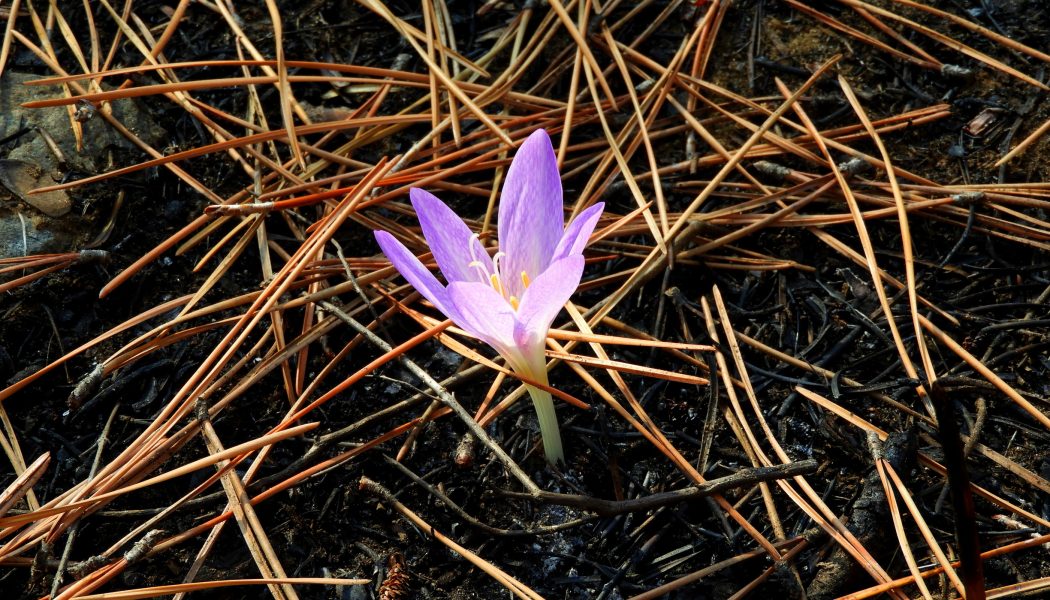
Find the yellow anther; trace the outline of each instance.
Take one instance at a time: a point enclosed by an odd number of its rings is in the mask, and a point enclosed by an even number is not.
[[[501,283],[497,275],[492,273],[489,277],[491,286],[501,295],[503,295],[503,291]]]
[[[527,287],[529,286],[530,282],[527,272],[523,271],[521,273],[521,280],[524,286]]]
[[[517,311],[519,307],[519,301],[517,297],[513,296],[511,296],[509,300],[510,303],[512,307],[515,311]]]

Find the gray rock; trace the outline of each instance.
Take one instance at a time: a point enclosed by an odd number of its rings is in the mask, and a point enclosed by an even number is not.
[[[27,86],[23,84],[40,76],[6,71],[0,79],[0,140],[7,140],[0,150],[0,258],[76,250],[94,233],[95,225],[73,210],[72,198],[66,190],[30,195],[31,190],[56,184],[70,172],[94,174],[108,168],[110,150],[139,151],[88,105],[81,106],[82,147],[78,149],[66,106],[26,109],[21,104],[34,100],[57,96],[63,92],[59,86]],[[123,100],[109,105],[114,116],[148,143],[155,144],[165,133],[135,101]]]

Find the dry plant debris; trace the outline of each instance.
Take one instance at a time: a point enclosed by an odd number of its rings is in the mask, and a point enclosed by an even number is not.
[[[0,88],[28,85],[27,111],[65,111],[4,137],[3,160],[29,139],[54,155],[0,204],[0,288],[4,294],[0,341],[0,445],[7,463],[0,484],[0,585],[6,597],[73,599],[154,597],[393,598],[923,597],[1006,598],[1050,588],[1049,386],[1050,209],[1047,80],[1050,10],[1038,0],[947,2],[907,0],[551,0],[292,2],[16,2],[4,7]],[[454,326],[398,276],[371,235],[386,230],[434,269],[407,193],[428,189],[449,203],[485,245],[496,244],[497,202],[515,148],[539,128],[551,133],[565,191],[564,221],[605,203],[585,257],[584,281],[548,334],[545,359],[566,444],[564,467],[544,462],[525,385],[501,358]],[[128,120],[144,114],[167,133],[159,137]],[[123,142],[94,151],[101,130]],[[41,198],[62,198],[61,210],[45,210]]]

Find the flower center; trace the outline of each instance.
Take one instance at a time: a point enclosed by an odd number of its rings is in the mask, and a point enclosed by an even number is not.
[[[519,299],[513,295],[509,295],[504,285],[499,268],[500,259],[506,257],[506,253],[498,252],[492,257],[492,272],[489,272],[484,262],[478,260],[477,247],[482,252],[486,252],[480,241],[479,235],[475,233],[471,237],[469,244],[469,250],[471,261],[468,266],[479,270],[482,277],[500,296],[507,300],[515,311],[519,308]],[[528,287],[530,281],[526,271],[521,271],[520,277],[524,287]]]

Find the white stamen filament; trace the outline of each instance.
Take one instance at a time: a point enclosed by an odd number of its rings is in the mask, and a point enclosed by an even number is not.
[[[475,248],[475,244],[481,246],[480,238],[479,234],[474,233],[468,242],[468,250],[472,261],[468,263],[468,267],[480,270],[480,274],[484,280],[489,280],[489,274],[483,263],[479,259]],[[483,245],[481,250],[484,250]]]
[[[490,273],[483,262],[479,260],[475,244],[484,250],[484,246],[480,243],[480,235],[476,233],[471,236],[468,246],[471,260],[467,266],[471,268],[478,269],[484,280],[496,291],[509,302],[515,311],[519,309],[520,299],[516,296],[507,296],[506,290],[502,282],[499,267],[500,259],[507,257],[504,252],[497,252],[492,258],[492,272]],[[522,271],[519,275],[524,287],[529,287],[530,280],[526,272]]]
[[[484,266],[480,261],[475,260],[469,263],[468,262],[468,267],[479,269],[483,278],[487,278],[488,274]]]
[[[499,265],[499,260],[507,255],[503,252],[499,251],[492,257],[493,268],[493,272],[497,279],[502,280],[500,276]]]
[[[469,242],[468,243],[468,250],[470,254],[472,260],[471,265],[475,263],[482,264],[478,261],[476,251],[474,246],[476,242],[480,246],[481,244],[480,239],[480,235],[476,233],[472,234]]]

